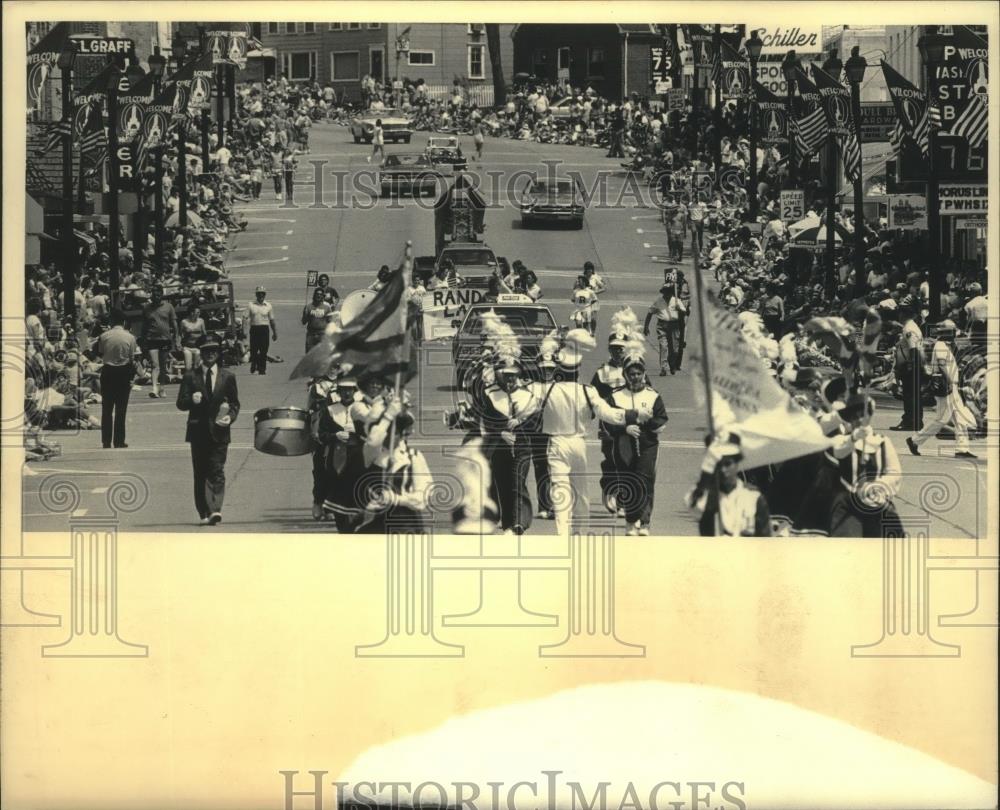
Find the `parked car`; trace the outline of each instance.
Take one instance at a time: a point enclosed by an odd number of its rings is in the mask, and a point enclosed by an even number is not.
[[[567,223],[578,229],[583,227],[585,209],[582,192],[577,181],[569,178],[557,178],[551,182],[545,178],[539,178],[529,182],[522,195],[520,203],[522,225],[528,227],[541,223]]]
[[[402,111],[394,109],[368,110],[358,115],[352,120],[350,129],[355,143],[372,143],[376,120],[381,120],[385,141],[409,143],[412,136],[412,126],[410,120]]]

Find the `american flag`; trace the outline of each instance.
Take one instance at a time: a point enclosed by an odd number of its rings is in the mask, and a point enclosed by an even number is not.
[[[986,141],[988,133],[988,107],[981,94],[973,94],[970,102],[951,128],[950,134],[967,140],[971,148],[978,148]]]
[[[94,174],[99,171],[107,157],[107,138],[102,119],[101,110],[98,103],[90,104],[90,109],[80,142],[81,159],[92,167],[89,174]]]
[[[894,127],[890,134],[889,139],[890,146],[894,155],[898,157],[903,143],[904,137],[906,133],[902,125],[897,119]]]
[[[47,125],[45,129],[46,140],[42,147],[36,151],[36,155],[44,155],[61,144],[64,138],[69,136],[71,131],[71,125],[69,121],[60,120]]]
[[[937,104],[933,102],[929,102],[925,107],[923,113],[914,128],[913,137],[925,157],[929,156],[930,149],[930,134],[931,130],[939,130],[941,127],[941,114],[940,109]]]
[[[803,154],[810,154],[822,146],[828,136],[828,126],[825,112],[822,106],[817,106],[817,108],[803,118],[795,121],[795,127],[797,144]]]
[[[841,154],[844,164],[845,175],[849,181],[855,182],[860,178],[862,166],[860,146],[855,135],[852,132],[843,138],[838,140],[840,147]]]
[[[711,82],[713,86],[717,85],[721,78],[721,47],[715,47],[714,51],[710,77]]]

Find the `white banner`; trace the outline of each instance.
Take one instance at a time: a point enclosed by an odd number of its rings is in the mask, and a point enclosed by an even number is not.
[[[984,216],[988,213],[988,202],[989,196],[987,184],[941,184],[939,190],[940,214],[944,216],[970,214]]]
[[[926,198],[922,195],[890,195],[888,206],[888,228],[893,229],[916,230],[924,230],[928,229]]]
[[[422,301],[424,340],[450,339],[455,335],[470,306],[483,300],[485,293],[480,289],[442,288],[425,292]]]

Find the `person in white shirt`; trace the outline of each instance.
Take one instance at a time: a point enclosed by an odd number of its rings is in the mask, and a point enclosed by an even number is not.
[[[660,295],[650,307],[645,320],[643,332],[645,337],[649,335],[650,323],[655,316],[657,320],[657,331],[660,354],[660,376],[666,376],[668,372],[672,375],[676,373],[680,363],[682,317],[686,310],[683,303],[676,294],[675,284],[664,284],[660,289]]]
[[[611,425],[642,424],[653,416],[651,412],[616,408],[607,404],[593,387],[578,382],[579,368],[582,358],[582,350],[595,348],[596,342],[585,330],[575,329],[567,333],[557,359],[564,379],[536,386],[537,412],[541,413],[541,432],[549,437],[548,456],[550,491],[558,536],[566,536],[570,531],[585,530],[589,514],[588,469],[586,449],[587,426],[596,418]],[[509,430],[514,431],[535,413],[524,413],[508,422]]]
[[[250,374],[258,373],[263,376],[266,372],[267,356],[269,345],[269,333],[274,342],[278,339],[272,304],[265,300],[267,291],[263,285],[257,285],[255,292],[255,301],[248,303],[249,332]]]
[[[379,163],[383,162],[385,158],[384,143],[384,133],[381,119],[377,119],[375,123],[372,139],[373,149],[372,154],[368,157],[367,162],[371,163],[373,159],[376,155],[380,155],[381,159]]]
[[[968,286],[967,292],[971,296],[963,308],[966,320],[966,328],[973,344],[982,347],[986,346],[987,322],[989,311],[988,298],[982,294],[982,287],[977,281]]]

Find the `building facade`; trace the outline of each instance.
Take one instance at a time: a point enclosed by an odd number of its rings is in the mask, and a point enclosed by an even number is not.
[[[889,50],[888,33],[885,26],[866,26],[854,27],[844,26],[839,28],[828,30],[824,38],[824,54],[828,54],[831,49],[836,49],[839,57],[845,63],[850,57],[852,48],[858,45],[860,54],[868,60],[868,66],[861,88],[861,102],[889,102],[890,98],[883,74],[879,66],[879,61]]]
[[[264,47],[275,51],[277,71],[292,81],[316,80],[321,84],[331,83],[340,94],[353,101],[361,99],[361,80],[368,75],[380,82],[423,79],[433,96],[445,96],[456,79],[467,88],[468,95],[481,103],[492,103],[492,74],[484,24],[366,23],[313,23],[260,23],[260,38]],[[510,36],[512,25],[501,25],[501,59],[506,81],[512,76],[513,48]],[[397,48],[397,43],[406,45],[403,49]]]

